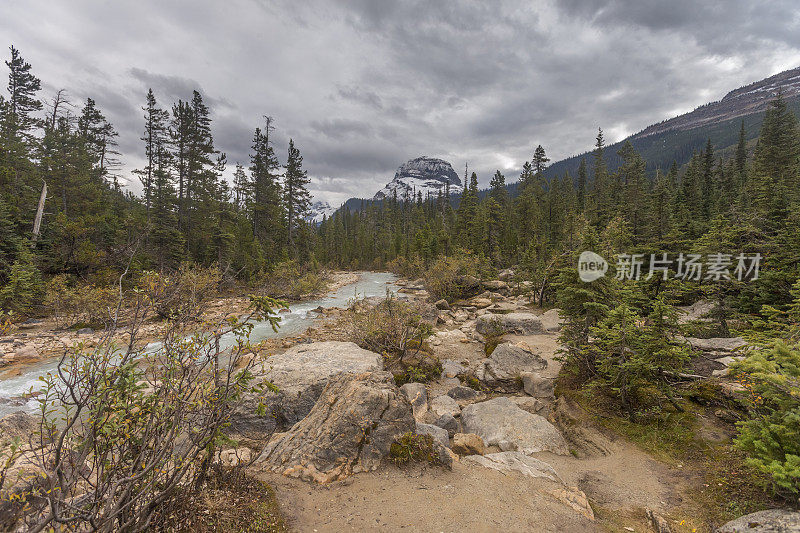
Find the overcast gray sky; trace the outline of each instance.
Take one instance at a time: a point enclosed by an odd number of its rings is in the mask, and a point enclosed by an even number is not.
[[[597,127],[603,127],[609,141],[616,141],[651,124],[719,98],[736,87],[800,65],[800,14],[796,1],[590,0],[474,2],[377,0],[328,1],[302,0],[80,1],[0,0],[0,44],[17,46],[43,82],[43,100],[64,87],[75,104],[92,96],[119,131],[125,177],[142,163],[142,110],[146,91],[151,86],[163,108],[199,89],[212,109],[214,135],[218,148],[227,153],[230,169],[238,161],[247,165],[252,132],[266,114],[275,117],[277,154],[284,161],[288,138],[293,137],[312,179],[312,193],[336,205],[351,196],[369,197],[389,180],[400,163],[423,154],[447,159],[461,173],[467,160],[485,185],[497,167],[513,182],[536,144],[542,144],[553,161],[591,148]]]

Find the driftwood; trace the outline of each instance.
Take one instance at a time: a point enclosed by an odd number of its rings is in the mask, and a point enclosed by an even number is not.
[[[41,224],[47,192],[47,187],[46,182],[43,182],[43,186],[38,205],[33,227],[33,232],[32,241],[36,242],[40,234],[40,230]]]

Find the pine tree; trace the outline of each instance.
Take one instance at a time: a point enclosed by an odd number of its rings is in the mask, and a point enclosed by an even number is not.
[[[299,228],[304,222],[304,218],[308,211],[310,204],[310,194],[307,187],[310,182],[306,172],[302,167],[302,157],[295,147],[292,139],[290,138],[284,183],[284,201],[287,213],[287,243],[291,253],[295,254],[295,236]]]
[[[146,164],[144,169],[133,171],[138,174],[143,187],[143,193],[148,219],[150,216],[150,211],[152,200],[152,193],[156,160],[159,156],[159,151],[167,144],[168,127],[167,123],[169,115],[166,110],[159,109],[153,91],[149,88],[146,100],[146,105],[142,108],[145,113],[145,126],[144,135],[140,138],[145,144],[145,152]]]
[[[587,169],[586,162],[585,158],[581,158],[581,160],[578,171],[578,187],[577,196],[578,208],[582,213],[585,209],[585,204],[587,180]]]
[[[267,257],[273,261],[279,258],[283,249],[284,241],[284,207],[281,186],[278,180],[278,172],[279,164],[271,143],[270,136],[274,128],[271,117],[265,117],[265,130],[256,129],[253,140],[250,171],[250,181],[252,188],[252,206],[250,215],[252,222],[254,235],[264,248]]]
[[[540,145],[538,145],[534,152],[532,162],[534,171],[537,175],[543,173],[547,165],[546,164],[550,159],[546,157],[545,149]]]

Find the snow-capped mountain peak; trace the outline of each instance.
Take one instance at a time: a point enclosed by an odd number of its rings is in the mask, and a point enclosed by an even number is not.
[[[374,199],[379,200],[392,197],[396,191],[398,200],[421,193],[424,199],[428,195],[437,196],[440,191],[444,194],[448,184],[450,193],[459,193],[463,190],[461,181],[449,162],[440,159],[423,156],[410,160],[399,167],[393,179],[382,189],[375,194]]]
[[[337,209],[332,207],[327,201],[317,200],[312,203],[308,212],[305,218],[307,222],[320,223],[323,219],[323,218],[332,216]]]

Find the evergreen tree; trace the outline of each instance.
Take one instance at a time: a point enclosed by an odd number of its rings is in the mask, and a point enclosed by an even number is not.
[[[287,213],[287,243],[291,253],[295,254],[295,235],[303,224],[310,205],[310,194],[307,187],[310,182],[306,172],[302,167],[303,158],[295,147],[292,139],[290,138],[284,183],[284,201]]]

